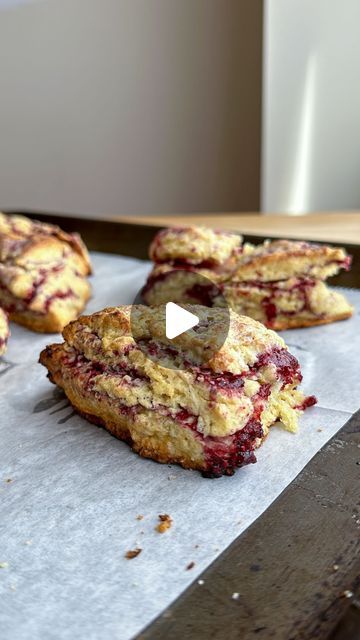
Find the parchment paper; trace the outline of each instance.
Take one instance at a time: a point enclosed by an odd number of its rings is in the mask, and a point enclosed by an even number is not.
[[[139,458],[123,443],[74,414],[63,395],[46,379],[46,371],[37,362],[39,352],[47,343],[60,341],[60,336],[40,336],[13,325],[8,353],[0,363],[0,632],[2,640],[126,640],[139,632],[179,595],[221,552],[265,510],[316,453],[344,424],[359,406],[360,390],[359,359],[360,347],[360,291],[347,290],[347,295],[358,309],[352,320],[319,327],[285,332],[284,336],[292,351],[301,361],[305,390],[318,396],[319,404],[301,417],[299,434],[293,435],[276,426],[257,454],[258,463],[239,470],[233,477],[215,480],[203,479],[199,473],[159,464]],[[94,297],[86,309],[91,312],[113,304],[132,303],[150,268],[149,263],[105,254],[93,254],[95,273],[93,280]],[[173,527],[163,535],[155,531],[158,514],[169,513],[173,520]],[[132,560],[124,559],[124,553],[137,547],[143,548],[141,554]],[[186,570],[190,562],[196,563],[192,569]]]

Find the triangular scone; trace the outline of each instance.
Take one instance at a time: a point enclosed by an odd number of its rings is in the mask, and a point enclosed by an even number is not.
[[[155,261],[154,267],[143,290],[144,301],[148,304],[161,304],[167,301],[190,303],[199,302],[208,306],[222,306],[225,300],[237,313],[249,316],[264,323],[268,327],[278,330],[322,324],[349,318],[354,310],[341,293],[330,290],[323,280],[336,274],[341,268],[350,269],[351,259],[343,248],[287,240],[267,241],[257,246],[246,244],[240,247],[221,263],[211,264],[211,254],[204,254],[202,264],[195,265],[188,261],[189,252],[186,248],[186,241],[189,231],[176,230],[180,238],[175,249],[168,245],[166,253],[162,249],[163,238],[167,238],[171,230],[163,230],[155,238],[150,249],[150,255]],[[213,288],[199,282],[196,288],[189,286],[189,272],[194,272],[207,278],[217,286]],[[218,240],[219,244],[228,242],[229,234],[219,235]],[[166,261],[157,259],[158,255],[167,257]]]
[[[149,308],[139,304],[132,313],[129,306],[112,308],[81,318],[67,326],[63,333],[65,343],[49,345],[41,354],[40,361],[48,370],[50,380],[62,388],[76,410],[89,420],[105,427],[115,436],[127,442],[140,455],[165,463],[180,463],[184,468],[197,469],[209,476],[232,475],[237,467],[255,461],[254,449],[259,446],[273,423],[280,418],[287,429],[296,431],[298,414],[316,401],[313,397],[306,398],[297,388],[302,378],[298,361],[289,352],[284,342],[279,336],[256,321],[230,312],[230,328],[224,344],[208,363],[202,363],[198,353],[199,336],[195,327],[170,341],[164,336],[165,306]],[[210,331],[214,338],[224,326],[227,312],[222,309],[213,309]],[[198,316],[200,326],[209,325],[207,308],[188,304],[186,309]],[[164,367],[164,356],[172,368]],[[135,328],[136,341],[131,336]]]
[[[3,309],[0,306],[0,356],[6,351],[8,336],[9,338],[9,328],[7,316]]]
[[[44,332],[58,332],[70,321],[76,318],[82,311],[90,295],[90,287],[87,277],[91,273],[91,268],[87,250],[78,234],[68,234],[55,226],[31,220],[25,217],[0,213],[0,305],[8,312],[10,319],[35,331]]]

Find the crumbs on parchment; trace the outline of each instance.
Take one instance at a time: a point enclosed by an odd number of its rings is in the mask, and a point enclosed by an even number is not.
[[[192,561],[186,566],[186,570],[190,570],[193,569],[194,565],[195,567],[195,563],[196,562]]]
[[[160,521],[158,525],[154,528],[160,533],[163,533],[172,527],[172,522],[173,522],[171,517],[167,514],[161,514],[157,517],[159,517]]]
[[[145,515],[140,514],[136,516],[136,519],[140,521],[143,520],[144,516]]]
[[[142,551],[142,549],[138,547],[136,549],[130,550],[125,553],[125,558],[130,559],[132,559],[138,556]]]

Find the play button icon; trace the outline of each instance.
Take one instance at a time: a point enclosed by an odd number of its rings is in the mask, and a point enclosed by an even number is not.
[[[230,312],[220,286],[205,276],[193,270],[177,268],[159,277],[152,285],[157,298],[150,301],[144,293],[144,288],[136,295],[132,307],[130,320],[132,337],[143,354],[153,362],[167,369],[186,370],[190,368],[207,367],[209,363],[222,347],[228,335],[230,323]],[[149,315],[145,313],[144,301],[149,308]]]
[[[172,302],[168,302],[166,305],[166,337],[171,340],[199,324],[199,318],[194,314]]]

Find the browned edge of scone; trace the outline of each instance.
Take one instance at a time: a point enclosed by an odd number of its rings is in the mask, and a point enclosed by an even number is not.
[[[102,417],[93,412],[90,405],[72,385],[66,383],[61,372],[60,355],[62,348],[62,344],[54,344],[46,347],[40,354],[39,361],[48,371],[47,376],[51,382],[63,389],[70,403],[77,413],[90,422],[105,429],[113,436],[129,445],[133,451],[142,457],[150,459],[163,464],[178,464],[186,469],[199,471],[205,473],[207,469],[206,460],[200,455],[195,461],[193,457],[187,457],[184,453],[180,455],[174,454],[170,456],[167,449],[162,446],[161,438],[156,438],[156,446],[153,446],[153,440],[145,437],[134,441],[130,434],[129,427],[129,417],[116,414],[116,422],[111,419],[112,406],[104,400],[101,408],[106,417]],[[217,477],[209,473],[208,477]]]

